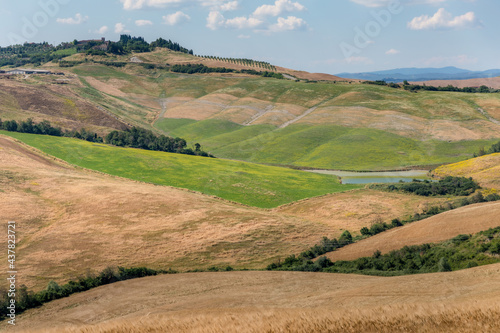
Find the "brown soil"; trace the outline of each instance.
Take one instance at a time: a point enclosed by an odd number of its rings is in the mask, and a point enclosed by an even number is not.
[[[405,246],[418,245],[443,241],[448,240],[461,234],[472,234],[492,228],[500,226],[500,202],[494,202],[467,206],[454,210],[417,222],[412,223],[402,227],[393,229],[342,248],[337,251],[329,253],[327,257],[334,261],[341,260],[352,260],[363,257],[371,256],[376,250],[380,250],[384,254],[401,248]]]
[[[457,272],[384,278],[363,276],[317,273],[271,272],[243,272],[187,274],[160,276],[127,281],[101,287],[47,304],[41,308],[30,310],[19,317],[15,331],[20,332],[271,332],[494,332],[500,330],[498,299],[500,295],[500,265],[496,264]],[[7,328],[8,333],[14,328]]]
[[[49,84],[27,84],[11,80],[0,80],[0,89],[5,97],[10,99],[11,110],[5,110],[18,113],[21,118],[25,119],[32,115],[38,115],[38,119],[45,119],[50,120],[66,128],[73,129],[88,126],[93,126],[116,129],[123,129],[127,127],[124,124],[112,116],[104,112],[89,102],[81,98],[74,93],[69,86],[64,86]],[[21,114],[26,114],[25,118]]]

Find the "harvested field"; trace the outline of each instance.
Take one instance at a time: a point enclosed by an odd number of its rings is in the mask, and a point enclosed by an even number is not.
[[[98,288],[47,304],[41,308],[31,310],[21,316],[16,327],[16,332],[201,332],[420,332],[492,332],[500,330],[498,300],[500,296],[500,265],[491,265],[458,272],[408,276],[388,278],[318,273],[261,272],[200,273],[152,277],[122,282]]]
[[[405,226],[389,230],[380,234],[376,235],[327,254],[327,257],[333,261],[342,260],[353,260],[358,258],[372,256],[377,249],[384,254],[401,248],[405,246],[418,245],[429,243],[434,243],[450,239],[461,234],[472,234],[492,228],[500,226],[500,202],[494,202],[471,205],[443,213],[424,220],[405,225]]]

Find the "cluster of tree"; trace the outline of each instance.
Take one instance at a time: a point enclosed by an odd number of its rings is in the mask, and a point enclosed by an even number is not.
[[[181,46],[177,43],[170,40],[166,40],[162,38],[158,38],[158,39],[150,44],[151,49],[160,48],[166,48],[175,51],[193,55],[193,50],[188,50],[188,49]]]
[[[421,90],[426,91],[440,91],[453,92],[476,93],[496,93],[500,92],[500,90],[487,87],[488,86],[483,85],[479,87],[469,87],[459,88],[452,85],[449,85],[445,87],[438,87],[434,86],[422,85],[411,84],[405,80],[402,85],[394,83],[381,80],[375,81],[365,81],[362,83],[367,84],[385,86],[398,89],[401,88],[408,91],[416,92]]]
[[[79,131],[74,130],[70,131],[63,131],[60,127],[56,127],[52,126],[50,122],[46,120],[39,123],[36,123],[30,118],[25,121],[18,122],[14,120],[6,121],[2,121],[0,118],[0,129],[12,132],[16,132],[32,134],[37,134],[41,135],[72,137],[84,140],[91,142],[103,142],[103,138],[94,132],[88,131],[84,128]]]
[[[315,272],[348,273],[379,275],[397,275],[438,272],[443,272],[474,267],[480,265],[490,264],[500,262],[500,258],[496,255],[500,254],[500,226],[474,235],[460,235],[450,240],[436,244],[427,244],[407,247],[382,255],[380,251],[375,251],[372,257],[366,257],[351,261],[341,261],[333,262],[324,256],[315,261],[303,258],[289,257],[283,265],[276,267],[269,265],[268,270],[310,271]]]
[[[179,52],[193,54],[193,51],[185,48],[174,42],[160,38],[151,43],[147,43],[143,37],[132,37],[129,35],[121,35],[119,41],[115,42],[106,42],[99,40],[88,41],[84,43],[80,43],[76,40],[70,43],[64,42],[55,47],[46,42],[40,43],[26,43],[22,45],[16,45],[5,47],[0,47],[0,67],[6,66],[17,67],[23,66],[30,64],[37,66],[49,62],[55,62],[73,53],[78,52],[96,56],[107,56],[107,53],[116,54],[127,54],[131,52],[149,52],[158,47],[167,48]],[[102,50],[95,48],[105,43],[109,43],[107,51]],[[64,63],[60,67],[69,67],[70,63]],[[72,53],[64,52],[61,50],[67,50],[72,52]]]
[[[122,147],[128,147],[148,150],[169,152],[207,157],[214,157],[214,156],[203,151],[199,143],[195,143],[195,149],[187,148],[187,144],[185,140],[180,138],[172,138],[164,135],[156,136],[152,131],[136,127],[133,127],[124,131],[111,131],[106,137],[106,143]]]
[[[422,196],[435,196],[444,195],[463,196],[467,196],[473,193],[480,188],[479,184],[475,182],[472,178],[448,176],[436,182],[432,182],[428,180],[421,181],[415,179],[409,183],[389,184],[391,185],[383,184],[372,185],[372,188],[375,188],[383,190],[410,193]]]
[[[158,271],[142,267],[136,268],[127,268],[120,267],[116,268],[107,268],[100,273],[96,275],[90,273],[85,276],[82,276],[75,281],[71,281],[61,286],[53,281],[49,282],[47,288],[39,292],[35,293],[28,290],[26,286],[21,286],[15,291],[16,309],[16,316],[26,310],[40,306],[45,303],[58,299],[70,296],[72,294],[92,289],[100,286],[131,279],[149,276],[154,276],[160,274],[173,274],[177,272],[171,270],[167,271]],[[10,302],[9,291],[5,289],[0,289],[0,320],[5,319],[9,313],[8,306]]]
[[[143,37],[133,37],[125,34],[120,36],[120,40],[117,42],[109,42],[108,52],[114,54],[127,54],[133,52],[141,53],[148,52],[152,51],[157,48],[166,48],[175,51],[189,54],[193,54],[193,50],[189,50],[170,40],[166,40],[162,38],[159,38],[155,41],[151,43],[147,43]]]
[[[484,156],[485,155],[497,153],[500,153],[500,141],[497,143],[492,145],[490,148],[486,150],[484,147],[480,148],[479,152],[478,153],[474,153],[474,157]]]
[[[320,243],[315,245],[309,249],[299,254],[298,256],[292,255],[286,258],[283,262],[279,261],[277,263],[273,263],[267,266],[266,270],[289,270],[289,268],[294,267],[301,265],[310,260],[318,257],[326,253],[331,252],[350,244],[353,243],[353,238],[350,232],[345,230],[339,239],[330,239],[324,236]]]
[[[253,60],[251,59],[232,58],[228,58],[213,56],[199,56],[199,57],[212,60],[231,63],[244,66],[256,67],[264,69],[271,71],[277,71],[276,67],[267,62]]]
[[[189,64],[181,65],[177,64],[172,66],[170,69],[172,72],[181,73],[191,74],[200,73],[230,73],[235,72],[235,70],[222,67],[212,68],[214,67],[208,67],[204,65],[200,64]]]

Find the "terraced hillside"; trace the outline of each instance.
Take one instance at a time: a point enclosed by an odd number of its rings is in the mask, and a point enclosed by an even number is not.
[[[5,331],[39,332],[117,332],[122,331],[145,332],[159,331],[186,332],[418,332],[492,332],[500,330],[498,299],[500,295],[500,266],[496,264],[457,272],[385,278],[334,274],[275,272],[244,272],[185,274],[153,277],[122,282],[98,288],[50,303],[39,309],[31,310],[20,316],[16,330],[9,329]]]

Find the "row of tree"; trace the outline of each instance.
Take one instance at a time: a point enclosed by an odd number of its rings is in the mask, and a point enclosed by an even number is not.
[[[123,147],[127,147],[158,151],[191,155],[214,158],[214,156],[202,150],[200,143],[195,143],[194,148],[188,148],[186,140],[179,138],[174,138],[163,135],[157,136],[151,131],[137,127],[133,127],[124,131],[111,131],[104,139],[96,133],[85,129],[68,131],[64,131],[59,127],[52,126],[49,121],[45,120],[39,123],[35,123],[31,118],[27,120],[18,122],[14,120],[4,121],[0,120],[0,128],[7,131],[43,135],[71,137],[91,142],[101,143],[105,142],[112,145]]]
[[[200,144],[196,142],[194,149],[190,148],[187,148],[187,143],[184,139],[178,138],[174,138],[163,135],[157,136],[152,131],[136,127],[133,127],[124,131],[113,131],[108,134],[105,139],[106,143],[122,147],[127,147],[166,152],[200,156],[213,158],[214,156],[203,151]]]
[[[229,58],[214,56],[199,56],[199,57],[211,60],[221,61],[222,62],[226,62],[238,65],[254,67],[265,69],[271,71],[277,71],[276,67],[267,62],[253,60],[251,59],[233,58]]]

